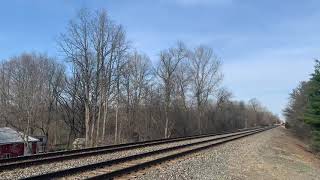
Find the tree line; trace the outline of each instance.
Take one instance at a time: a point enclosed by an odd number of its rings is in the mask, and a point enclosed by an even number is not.
[[[320,151],[320,90],[320,61],[316,60],[315,62],[314,71],[311,75],[310,79],[308,81],[304,81],[299,84],[297,88],[294,89],[290,95],[289,102],[287,106],[284,110],[284,114],[286,118],[286,126],[291,129],[299,136],[311,144],[312,149],[316,151]]]
[[[87,148],[105,144],[130,142],[225,131],[241,128],[272,124],[279,121],[278,117],[273,114],[261,105],[258,100],[253,99],[246,103],[231,100],[233,94],[220,85],[224,76],[221,70],[222,61],[209,46],[202,45],[189,48],[182,42],[177,42],[171,47],[159,51],[158,57],[153,61],[145,54],[133,48],[126,37],[126,33],[123,27],[112,20],[103,9],[94,13],[82,8],[75,18],[71,20],[64,32],[60,34],[57,42],[59,50],[64,57],[63,61],[53,58],[41,53],[25,53],[0,62],[0,121],[2,126],[11,126],[31,135],[43,135],[48,137],[49,145],[63,144],[69,147],[75,138],[84,137]]]

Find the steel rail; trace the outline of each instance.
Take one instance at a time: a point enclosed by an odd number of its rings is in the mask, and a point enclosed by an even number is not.
[[[44,153],[37,154],[24,156],[15,157],[3,159],[0,159],[0,165],[3,164],[7,163],[20,161],[32,159],[48,157],[60,155],[71,154],[85,152],[94,150],[105,149],[120,147],[131,145],[141,144],[146,143],[153,142],[177,140],[179,139],[192,138],[208,136],[215,135],[221,135],[221,134],[237,132],[248,130],[256,129],[262,127],[251,127],[253,128],[236,129],[238,130],[229,131],[225,131],[217,133],[211,133],[199,135],[195,135],[180,137],[161,139],[157,139],[153,140],[143,141],[129,143],[125,143],[113,145],[109,145],[96,147],[87,148],[72,150],[67,150],[59,151]]]
[[[185,155],[197,152],[215,146],[242,138],[248,136],[255,134],[259,132],[265,131],[266,130],[262,130],[262,131],[247,133],[243,135],[237,135],[239,136],[232,137],[223,141],[218,142],[214,142],[208,145],[206,145],[188,150],[172,154],[158,158],[154,159],[144,162],[133,165],[109,172],[100,174],[92,177],[86,178],[86,180],[99,180],[112,179],[119,176],[131,173],[132,172],[137,171],[144,168],[149,167],[153,165],[161,163],[165,161],[175,159],[179,157],[185,156]]]
[[[159,139],[157,140],[140,142],[123,144],[107,146],[103,146],[92,148],[87,148],[78,150],[64,151],[28,156],[24,156],[0,161],[0,171],[8,170],[18,168],[22,168],[27,167],[33,165],[37,165],[47,163],[51,163],[59,161],[80,158],[97,155],[128,150],[145,147],[149,146],[158,145],[169,143],[178,142],[208,137],[218,135],[227,134],[225,133],[218,133],[214,134],[209,134],[192,136],[175,138],[165,139]],[[256,126],[255,128],[242,129],[235,131],[229,132],[227,133],[241,132],[245,131],[258,129]]]
[[[208,140],[181,145],[172,147],[148,152],[129,156],[115,159],[98,163],[91,164],[72,168],[67,169],[54,172],[52,172],[40,175],[32,176],[24,179],[50,179],[67,176],[74,174],[81,173],[79,172],[94,170],[101,167],[110,166],[128,161],[146,157],[151,156],[158,154],[176,150],[201,144],[215,141],[219,140],[236,136],[240,136],[242,137],[253,134],[272,128],[273,126],[272,127],[264,128],[257,129],[225,134],[220,137],[215,138]]]

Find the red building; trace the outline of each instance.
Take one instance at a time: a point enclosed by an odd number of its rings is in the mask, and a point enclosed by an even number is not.
[[[39,142],[39,140],[35,138],[30,136],[26,136],[24,133],[20,132],[8,127],[2,127],[4,128],[0,128],[0,158],[4,158],[20,156],[34,154],[38,153],[37,152],[37,142]]]

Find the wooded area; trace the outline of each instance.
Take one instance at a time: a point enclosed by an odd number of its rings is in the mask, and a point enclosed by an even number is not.
[[[2,126],[10,126],[18,129],[30,135],[44,135],[48,137],[50,148],[62,143],[68,147],[75,138],[85,137],[87,147],[106,144],[130,142],[216,132],[276,123],[279,119],[260,104],[258,100],[253,99],[246,103],[231,100],[233,94],[220,85],[224,76],[221,70],[222,60],[215,54],[211,48],[204,45],[189,48],[182,42],[178,42],[167,49],[159,50],[158,58],[153,60],[144,54],[132,47],[122,26],[113,22],[104,10],[93,12],[83,9],[78,14],[76,18],[71,20],[65,32],[60,35],[57,44],[64,59],[60,60],[37,52],[22,54],[0,62],[0,121]]]
[[[296,134],[311,144],[312,148],[316,151],[320,151],[320,91],[319,93],[320,85],[320,61],[316,60],[315,62],[314,73],[311,74],[311,78],[305,82],[301,82],[297,88],[293,90],[293,91],[290,95],[290,100],[288,105],[284,111],[284,115],[286,116],[286,127],[293,129]]]

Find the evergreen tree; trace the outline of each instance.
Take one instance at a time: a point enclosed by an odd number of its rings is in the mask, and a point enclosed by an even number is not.
[[[314,72],[311,76],[309,89],[308,92],[308,100],[306,109],[304,115],[304,121],[312,127],[313,131],[312,133],[313,137],[313,146],[316,150],[320,150],[320,61],[316,59],[316,63]]]

